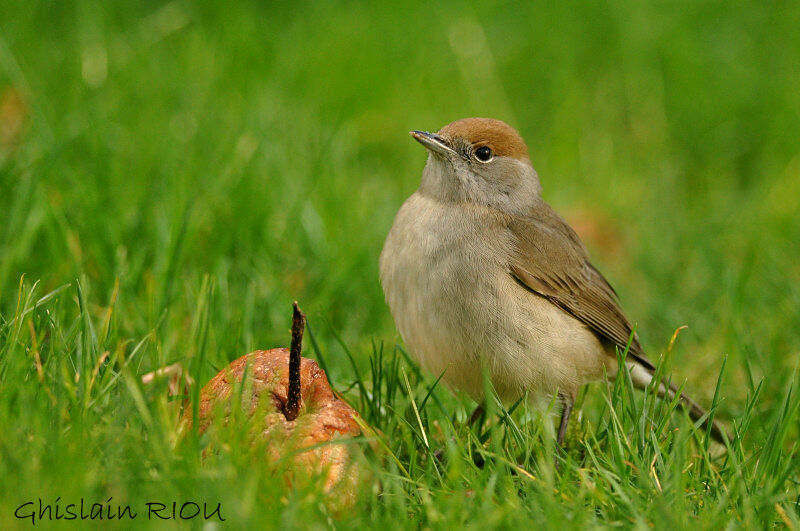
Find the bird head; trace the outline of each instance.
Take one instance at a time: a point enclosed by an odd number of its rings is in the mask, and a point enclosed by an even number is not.
[[[435,133],[411,130],[410,135],[428,149],[430,154],[423,174],[420,191],[443,201],[473,202],[511,213],[517,213],[524,210],[540,197],[541,191],[538,177],[531,164],[527,146],[516,130],[502,121],[484,118],[467,118],[450,123]]]

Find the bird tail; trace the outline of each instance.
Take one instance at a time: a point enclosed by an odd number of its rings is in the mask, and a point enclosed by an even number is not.
[[[680,393],[679,397],[682,405],[687,411],[692,419],[696,422],[702,420],[702,428],[706,430],[710,428],[710,432],[713,438],[719,443],[724,444],[730,440],[724,427],[721,423],[709,416],[706,410],[684,393]],[[640,389],[645,389],[650,383],[654,376],[653,371],[639,364],[635,364],[630,369],[631,378],[635,386]],[[665,395],[672,400],[678,393],[678,388],[672,383],[668,387],[661,383],[658,388],[658,396],[663,398]]]

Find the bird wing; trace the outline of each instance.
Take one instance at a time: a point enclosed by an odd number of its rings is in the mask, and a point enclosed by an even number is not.
[[[573,229],[546,203],[542,202],[527,216],[510,216],[508,226],[512,234],[517,252],[512,256],[509,264],[512,275],[527,289],[547,299],[582,322],[596,333],[624,350],[631,336],[632,327],[620,307],[616,293],[605,278],[589,261],[585,247]],[[645,356],[638,338],[634,333],[628,355],[647,368],[654,371],[654,366]]]

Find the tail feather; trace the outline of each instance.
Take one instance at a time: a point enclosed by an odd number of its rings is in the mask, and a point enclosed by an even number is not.
[[[684,393],[680,393],[679,397],[684,408],[686,408],[691,418],[696,422],[702,419],[702,428],[709,429],[712,436],[717,442],[724,444],[730,440],[724,427],[720,422],[710,417],[705,409]],[[653,378],[653,373],[650,369],[634,363],[630,368],[630,372],[632,380],[635,386],[640,389],[644,389],[649,385]],[[662,382],[657,391],[659,397],[667,396],[671,399],[675,397],[678,393],[677,387],[672,383],[667,388]]]

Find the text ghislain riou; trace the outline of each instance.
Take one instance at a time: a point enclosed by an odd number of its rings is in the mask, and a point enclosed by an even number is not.
[[[28,519],[34,525],[42,521],[67,520],[136,520],[140,515],[149,520],[189,520],[200,518],[207,520],[216,519],[221,522],[225,521],[222,515],[220,503],[213,504],[206,502],[199,503],[194,501],[178,502],[146,502],[139,512],[133,510],[132,506],[112,503],[113,496],[104,502],[87,503],[82,497],[79,501],[67,503],[59,497],[52,503],[46,503],[40,498],[36,501],[27,501],[18,506],[14,514],[16,518],[23,520]]]

